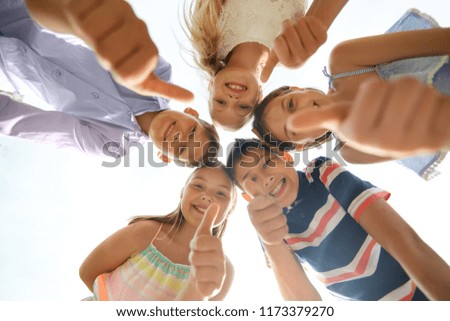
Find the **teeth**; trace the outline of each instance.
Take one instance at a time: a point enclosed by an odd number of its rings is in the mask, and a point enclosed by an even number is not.
[[[281,189],[282,186],[284,182],[284,178],[283,180],[281,180],[277,186],[275,188],[270,194],[271,196],[275,196]]]
[[[194,208],[203,213],[206,211],[206,208],[202,208],[200,207],[194,206]]]
[[[246,86],[242,86],[234,84],[226,84],[227,87],[231,89],[238,90],[246,90],[247,88]]]

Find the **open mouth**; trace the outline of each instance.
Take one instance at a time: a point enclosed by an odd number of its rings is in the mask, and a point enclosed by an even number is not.
[[[172,131],[175,126],[176,122],[175,120],[173,123],[169,124],[169,126],[167,128],[164,133],[163,140],[166,141],[167,141],[167,138]]]
[[[234,83],[225,83],[226,87],[235,92],[242,92],[247,90],[248,89],[247,86],[244,85],[239,83],[236,83],[232,82]]]
[[[280,196],[284,191],[286,186],[285,187],[286,179],[287,178],[283,178],[275,187],[269,195],[276,198]]]
[[[204,208],[199,206],[193,205],[193,208],[197,211],[203,214],[206,212],[207,208]]]

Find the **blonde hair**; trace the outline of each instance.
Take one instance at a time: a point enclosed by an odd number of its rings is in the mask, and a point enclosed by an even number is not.
[[[170,224],[172,225],[171,229],[174,228],[176,232],[180,226],[186,221],[182,213],[181,208],[181,200],[180,202],[175,210],[168,214],[163,216],[154,215],[140,216],[135,216],[130,219],[129,225],[136,223],[140,221],[149,220],[153,220],[158,222]],[[231,196],[230,203],[231,201],[231,206],[227,214],[227,216],[233,212],[236,205],[237,199],[237,192],[235,186],[224,165],[218,162],[214,166],[210,166],[222,170],[230,180],[232,184]],[[213,229],[213,235],[219,238],[222,237],[225,230],[227,223],[226,219],[222,224],[214,228]],[[186,184],[189,182],[195,173],[205,167],[201,167],[194,170],[189,176],[186,182]]]
[[[212,77],[225,66],[226,60],[222,60],[217,57],[218,47],[221,40],[221,33],[219,29],[219,21],[223,6],[227,0],[192,0],[188,8],[185,5],[184,16],[184,20],[186,29],[185,32],[191,43],[194,49],[193,56],[195,64],[209,76]]]

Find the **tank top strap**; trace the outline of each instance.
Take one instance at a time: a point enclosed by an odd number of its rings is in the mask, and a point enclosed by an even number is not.
[[[162,221],[158,229],[158,230],[152,239],[150,243],[152,246],[155,239],[156,239],[162,229],[163,225]]]
[[[370,67],[352,71],[339,73],[333,75],[329,74],[326,67],[325,66],[323,70],[322,71],[325,76],[329,79],[329,89],[331,89],[335,90],[334,83],[333,83],[335,79],[343,78],[362,74],[376,71],[378,69],[375,67]]]

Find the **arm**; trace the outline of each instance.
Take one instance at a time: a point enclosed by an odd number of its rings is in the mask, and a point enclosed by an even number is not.
[[[138,18],[130,4],[123,0],[105,0],[101,1],[93,0],[68,0],[64,1],[50,0],[27,0],[28,9],[31,16],[43,26],[53,31],[72,34],[77,36],[87,43],[96,53],[99,61],[106,70],[110,71],[118,83],[142,95],[157,96],[176,99],[183,101],[189,101],[193,100],[193,94],[185,89],[161,80],[153,73],[158,61],[158,49],[151,38],[145,22]]]
[[[416,30],[392,33],[349,40],[338,44],[332,51],[330,58],[330,67],[333,73],[337,73],[367,66],[372,66],[397,60],[417,57],[441,55],[450,55],[450,28],[433,28],[435,29]]]
[[[81,151],[94,155],[100,155],[104,156],[110,152],[110,156],[119,157],[123,151],[118,153],[111,150],[103,150],[103,147],[109,142],[121,142],[123,130],[105,124],[95,123],[90,123],[81,120],[69,114],[56,111],[47,111],[13,100],[6,96],[0,94],[0,134],[26,139],[39,143],[44,143],[52,145],[59,148],[70,149]]]
[[[361,215],[359,222],[364,229],[386,250],[399,262],[408,274],[425,294],[431,299],[436,300],[450,300],[450,266],[419,237],[415,232],[385,201],[380,199],[372,203]]]
[[[264,195],[259,195],[252,200],[248,205],[248,209],[251,221],[259,235],[263,243],[275,275],[281,294],[285,300],[320,300],[321,298],[319,294],[307,277],[302,267],[292,251],[284,242],[284,237],[288,234],[288,229],[286,223],[286,219],[282,212],[282,208],[276,204],[276,200],[272,197]]]
[[[264,244],[265,249],[275,276],[281,294],[285,300],[292,301],[310,301],[321,300],[320,295],[308,278],[304,270],[292,251],[284,242],[274,245]]]
[[[345,144],[340,151],[341,156],[347,161],[354,163],[371,163],[420,155],[425,155],[448,149],[448,142],[450,138],[450,97],[439,94],[433,87],[421,83],[416,79],[408,77],[398,79],[387,82],[381,80],[373,79],[366,81],[359,87],[356,97],[352,103],[341,103],[314,110],[307,110],[296,113],[289,118],[287,126],[292,130],[299,132],[322,128],[326,128],[336,133]]]
[[[60,33],[75,34],[75,31],[68,20],[64,11],[65,5],[65,1],[57,0],[25,0],[30,14],[34,20],[44,27],[50,30]]]
[[[122,264],[132,256],[147,247],[152,238],[155,234],[160,223],[153,221],[142,221],[127,226],[118,231],[110,236],[96,247],[88,256],[80,266],[79,273],[81,279],[92,292],[93,284],[97,276],[112,271]]]
[[[341,11],[349,0],[314,0],[307,12],[305,16],[313,16],[319,19],[326,28],[328,30],[331,25],[337,16]]]

